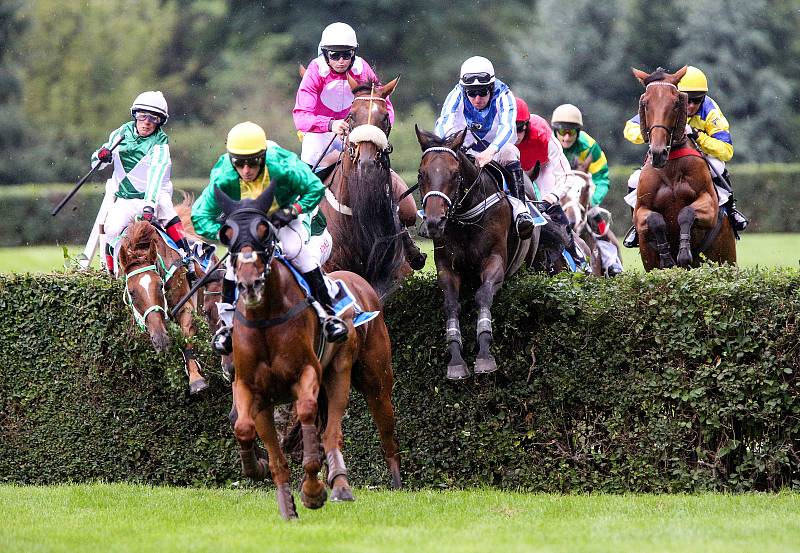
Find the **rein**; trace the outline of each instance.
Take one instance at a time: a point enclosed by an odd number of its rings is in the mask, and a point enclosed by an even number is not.
[[[134,319],[141,330],[146,331],[146,318],[151,312],[158,311],[163,311],[165,319],[169,319],[165,289],[168,282],[174,274],[178,266],[174,262],[168,269],[160,254],[158,254],[158,263],[147,265],[126,273],[125,278],[125,286],[123,294],[123,300],[125,304],[129,306],[132,312]],[[134,304],[128,285],[130,278],[150,271],[155,272],[161,281],[161,289],[163,301],[163,305],[154,304],[149,307],[142,313],[138,311]]]
[[[447,205],[452,214],[449,219],[461,223],[469,223],[483,215],[488,209],[497,203],[503,198],[502,193],[498,192],[484,199],[483,203],[479,204],[464,212],[459,212],[459,210],[472,191],[479,182],[484,168],[480,167],[475,178],[464,193],[456,196],[456,200],[453,200],[443,192],[434,190],[430,191],[424,195],[421,201],[423,211],[427,200],[431,197],[440,197]],[[457,153],[448,147],[437,146],[428,148],[423,152],[422,157],[431,152],[446,152],[453,156],[458,160],[460,166],[460,160]],[[461,191],[464,182],[462,173],[459,169],[457,188],[457,193]],[[409,189],[408,193],[412,193],[413,189]],[[419,187],[419,182],[414,188]]]

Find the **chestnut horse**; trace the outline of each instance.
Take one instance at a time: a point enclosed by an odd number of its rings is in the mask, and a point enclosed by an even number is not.
[[[396,87],[397,78],[382,86],[376,83],[362,84],[347,76],[354,96],[351,109],[346,119],[351,129],[344,143],[344,149],[333,169],[324,179],[327,194],[319,206],[327,220],[333,243],[331,255],[325,266],[326,270],[345,270],[357,273],[370,282],[382,300],[394,290],[399,281],[412,272],[412,267],[418,269],[424,267],[425,255],[421,254],[405,228],[416,223],[416,206],[411,195],[399,199],[408,186],[391,169],[389,156],[391,149],[388,138],[392,129],[386,100]]]
[[[137,221],[128,226],[120,241],[118,261],[121,272],[125,277],[124,301],[131,309],[133,317],[138,326],[149,334],[155,350],[160,353],[169,347],[170,340],[166,330],[166,321],[171,306],[176,304],[190,289],[180,254],[167,246],[154,227],[148,221]],[[193,298],[186,302],[178,313],[177,320],[183,334],[187,339],[187,344],[183,351],[185,369],[189,379],[189,392],[194,395],[208,387],[191,345],[191,340],[197,332],[192,316],[195,306]]]
[[[439,285],[444,294],[444,309],[446,317],[446,337],[449,356],[447,379],[458,380],[468,378],[470,374],[463,357],[462,341],[459,318],[461,304],[460,293],[462,282],[478,284],[475,297],[478,308],[477,336],[479,348],[474,368],[476,374],[492,373],[498,369],[490,350],[493,338],[491,308],[494,297],[506,278],[515,272],[523,261],[530,264],[538,247],[540,227],[536,227],[531,239],[520,242],[514,230],[512,208],[505,194],[487,170],[480,169],[461,151],[467,128],[444,139],[415,127],[418,139],[423,152],[418,175],[424,213],[423,224],[434,243],[434,253]]]
[[[685,66],[674,74],[669,74],[660,68],[651,74],[636,69],[632,69],[634,76],[646,87],[639,104],[640,124],[643,138],[649,145],[647,160],[642,170],[637,192],[634,221],[640,240],[640,253],[645,270],[678,266],[686,268],[699,266],[702,254],[709,260],[719,263],[736,263],[735,236],[728,218],[719,208],[717,194],[706,162],[687,138],[685,131],[687,120],[687,95],[678,90],[677,85],[687,70]]]
[[[317,478],[322,465],[317,419],[318,405],[327,405],[327,423],[321,436],[328,467],[327,482],[332,489],[332,500],[353,500],[341,449],[343,445],[342,420],[347,406],[351,384],[362,393],[378,428],[383,452],[396,488],[401,486],[399,449],[395,434],[395,420],[391,397],[393,381],[390,340],[382,314],[354,329],[354,309],[349,309],[341,316],[349,325],[348,340],[339,344],[327,344],[319,358],[316,352],[322,338],[318,318],[309,299],[293,275],[293,270],[280,258],[276,230],[267,219],[266,210],[272,205],[274,189],[270,187],[255,200],[234,201],[217,188],[214,195],[226,217],[220,236],[229,249],[239,291],[232,337],[235,372],[233,384],[234,411],[231,416],[245,475],[255,479],[265,479],[268,469],[277,488],[277,498],[281,516],[288,520],[298,517],[292,495],[287,461],[279,445],[274,416],[275,405],[293,402],[302,430],[304,476],[301,498],[307,508],[321,508],[327,499],[326,485]],[[373,288],[359,275],[342,271],[329,275],[346,283],[361,308],[368,311],[379,311],[380,302]],[[256,453],[255,442],[257,434],[267,448],[268,462]]]

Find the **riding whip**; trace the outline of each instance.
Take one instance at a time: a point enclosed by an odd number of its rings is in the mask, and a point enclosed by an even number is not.
[[[219,267],[229,256],[230,252],[227,252],[223,257],[219,259],[217,263],[202,276],[191,288],[187,294],[182,297],[170,312],[170,317],[174,319],[176,315],[187,301],[196,293],[199,288],[206,284],[211,274],[215,272]]]
[[[88,173],[78,181],[74,188],[69,193],[54,209],[51,213],[51,216],[55,216],[77,192],[82,186],[98,169],[104,162],[98,160],[98,163],[94,165]],[[121,134],[108,150],[112,151],[121,143],[125,136]]]
[[[331,146],[333,142],[337,137],[336,133],[333,133],[333,136],[315,164],[312,168],[312,172],[315,172],[318,166],[327,153]]]

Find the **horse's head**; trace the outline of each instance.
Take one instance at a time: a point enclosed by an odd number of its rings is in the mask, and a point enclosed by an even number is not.
[[[677,85],[688,69],[685,66],[672,75],[661,68],[650,74],[633,68],[633,74],[645,87],[645,93],[640,97],[639,108],[640,125],[643,139],[650,144],[649,151],[653,167],[660,168],[665,167],[672,145],[682,142],[684,138],[687,113],[687,95],[678,90]]]
[[[399,77],[382,86],[371,82],[359,83],[348,74],[348,82],[354,95],[353,101],[350,112],[347,118],[351,131],[348,137],[348,150],[351,162],[355,164],[380,162],[384,163],[383,159],[390,151],[388,137],[391,131],[391,121],[386,100],[396,87]]]
[[[248,307],[254,307],[262,302],[266,281],[275,252],[277,240],[276,230],[267,217],[267,212],[273,202],[274,187],[270,186],[255,200],[234,201],[218,188],[215,189],[215,198],[225,217],[225,221],[219,232],[220,241],[229,248],[240,296]]]
[[[423,223],[429,237],[435,239],[441,237],[447,222],[449,210],[458,204],[464,178],[471,178],[463,172],[474,169],[476,177],[478,171],[460,150],[465,138],[467,128],[443,139],[432,133],[420,129],[415,125],[416,134],[423,153],[418,174],[418,181],[422,197]]]
[[[147,221],[138,221],[130,225],[121,241],[119,256],[119,262],[125,277],[125,301],[130,306],[134,319],[141,329],[147,331],[157,353],[169,348],[170,342],[165,325],[167,314],[167,309],[161,263],[158,258],[158,235],[153,226]]]

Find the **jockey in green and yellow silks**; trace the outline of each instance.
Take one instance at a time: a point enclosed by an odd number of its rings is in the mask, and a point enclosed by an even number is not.
[[[551,118],[551,125],[562,147],[564,153],[572,168],[591,174],[595,189],[594,193],[591,199],[591,205],[599,205],[608,193],[610,184],[607,158],[597,142],[583,128],[583,119],[579,108],[571,104],[563,104],[555,109]]]
[[[330,255],[332,243],[324,218],[317,208],[324,195],[324,188],[320,180],[298,156],[266,138],[266,132],[258,125],[248,121],[234,126],[228,134],[226,145],[227,152],[222,154],[211,171],[208,185],[192,206],[192,220],[198,234],[215,239],[222,225],[218,218],[222,212],[215,199],[214,190],[218,188],[237,201],[243,198],[256,198],[271,184],[274,188],[274,201],[267,213],[272,223],[276,226],[282,254],[305,278],[315,299],[325,310],[328,315],[322,323],[327,340],[334,342],[346,339],[348,330],[343,321],[334,315],[331,300],[321,270],[322,265]],[[230,354],[232,322],[235,306],[235,273],[229,258],[223,283],[223,300],[217,306],[222,325],[213,338],[213,348],[220,354]]]

